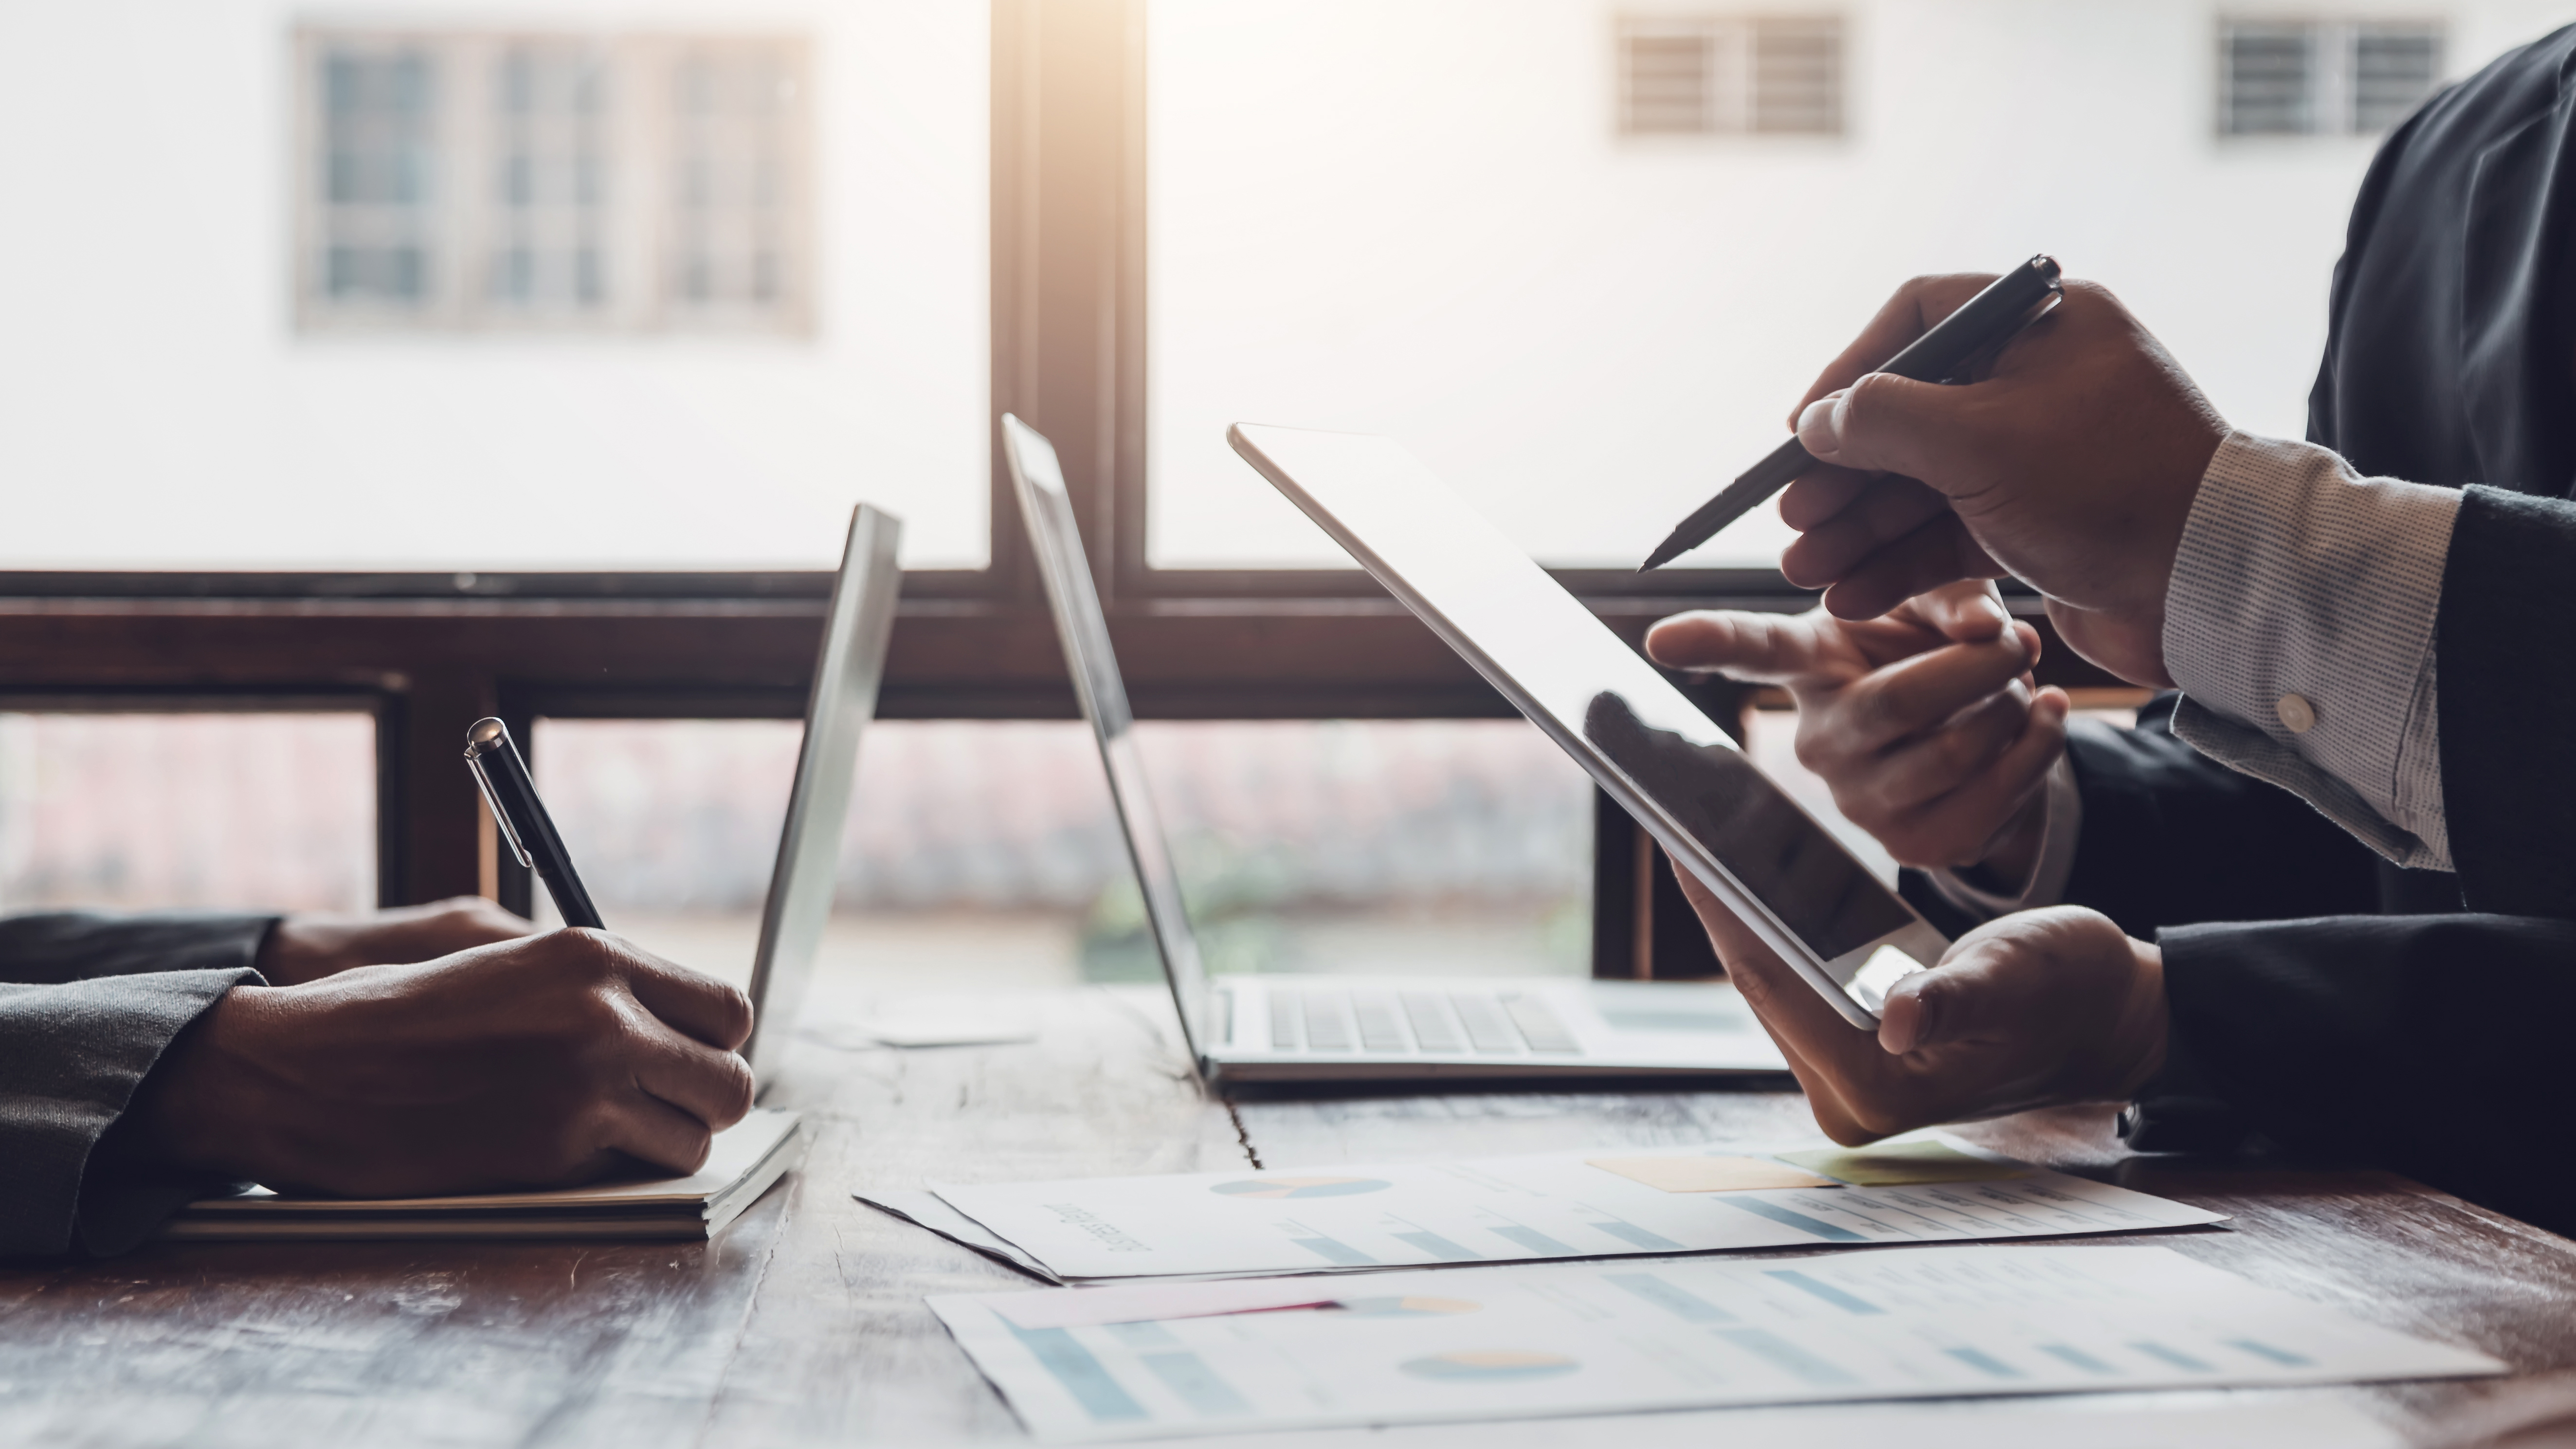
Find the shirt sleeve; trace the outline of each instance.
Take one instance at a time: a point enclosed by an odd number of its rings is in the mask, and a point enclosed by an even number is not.
[[[2040,848],[2028,879],[2011,888],[1983,872],[1931,867],[1922,873],[1935,893],[1945,902],[1979,924],[2014,912],[2062,903],[2073,866],[2083,815],[2082,795],[2070,760],[2062,754],[2049,771],[2044,786],[2045,819]],[[2089,727],[2090,721],[2076,721],[2070,728]]]
[[[2454,490],[2358,475],[2341,457],[2319,446],[2230,433],[2210,465],[2185,527],[2169,589],[2163,639],[2167,668],[2185,693],[2172,719],[2175,733],[2216,761],[2296,793],[2384,858],[2408,869],[2452,868],[2442,796],[2435,669],[2435,624],[2459,494]]]

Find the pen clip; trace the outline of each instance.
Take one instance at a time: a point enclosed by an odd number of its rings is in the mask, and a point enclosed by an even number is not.
[[[468,752],[466,761],[499,831],[521,868],[534,869],[533,859],[521,840],[508,814],[498,799],[479,754]]]

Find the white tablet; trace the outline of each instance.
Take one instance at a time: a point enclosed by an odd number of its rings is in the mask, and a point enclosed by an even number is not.
[[[1233,446],[1575,760],[1686,869],[1728,905],[1851,1023],[1874,1030],[1886,991],[1902,975],[1937,962],[1949,943],[1744,756],[1719,726],[1398,443],[1382,437],[1238,424],[1228,432]]]

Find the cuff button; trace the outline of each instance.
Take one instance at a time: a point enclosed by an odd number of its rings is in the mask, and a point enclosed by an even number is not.
[[[2281,724],[2294,734],[2304,734],[2314,727],[2317,717],[2314,707],[2303,695],[2288,693],[2281,696],[2276,705],[2276,713]]]

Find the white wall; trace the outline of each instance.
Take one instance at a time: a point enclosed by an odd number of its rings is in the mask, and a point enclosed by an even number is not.
[[[423,0],[297,8],[270,0],[86,0],[0,5],[0,489],[0,567],[119,566],[267,567],[826,566],[835,558],[851,502],[865,497],[907,516],[906,562],[979,564],[986,550],[988,7],[946,0],[549,0],[540,8]],[[820,294],[814,335],[800,339],[298,336],[291,327],[290,30],[299,22],[474,28],[802,33],[814,41]]]
[[[986,550],[987,5],[978,0],[352,0],[306,9],[275,0],[26,0],[0,8],[0,566],[352,567],[735,566],[828,564],[850,500],[866,496],[908,516],[908,563],[976,563]],[[1899,279],[1919,270],[1995,267],[2042,248],[2124,293],[2241,425],[2295,433],[2321,337],[2324,286],[2366,141],[2217,142],[2210,129],[2214,10],[2203,0],[1850,0],[1852,129],[1844,141],[1621,142],[1612,132],[1612,15],[1608,0],[1156,0],[1152,7],[1155,550],[1167,562],[1340,561],[1221,444],[1235,417],[1381,429],[1411,438],[1550,559],[1631,561],[1685,508],[1769,446],[1804,383]],[[811,338],[300,336],[291,328],[289,34],[298,22],[538,30],[804,32],[815,41],[821,302]],[[2341,0],[2326,9],[2448,15],[2456,72],[2563,19],[2546,0]],[[1778,524],[1761,516],[1716,553],[1766,558]]]
[[[2239,427],[2296,436],[2321,349],[2328,278],[2372,139],[2219,140],[2213,133],[2217,8],[2191,0],[1791,0],[1847,16],[1849,133],[1845,138],[1616,136],[1614,21],[1664,0],[1162,0],[1153,7],[1153,549],[1164,564],[1343,563],[1340,553],[1229,453],[1221,433],[1235,419],[1390,432],[1406,439],[1545,560],[1632,565],[1679,517],[1777,442],[1799,393],[1898,283],[1915,272],[2001,269],[2039,250],[2123,294]],[[2463,0],[2446,7],[2340,0],[2284,13],[2448,15],[2455,75],[2567,18],[2530,0]],[[1766,508],[1695,556],[1698,563],[1768,562],[1787,534]],[[1780,9],[1679,0],[1675,10]]]

